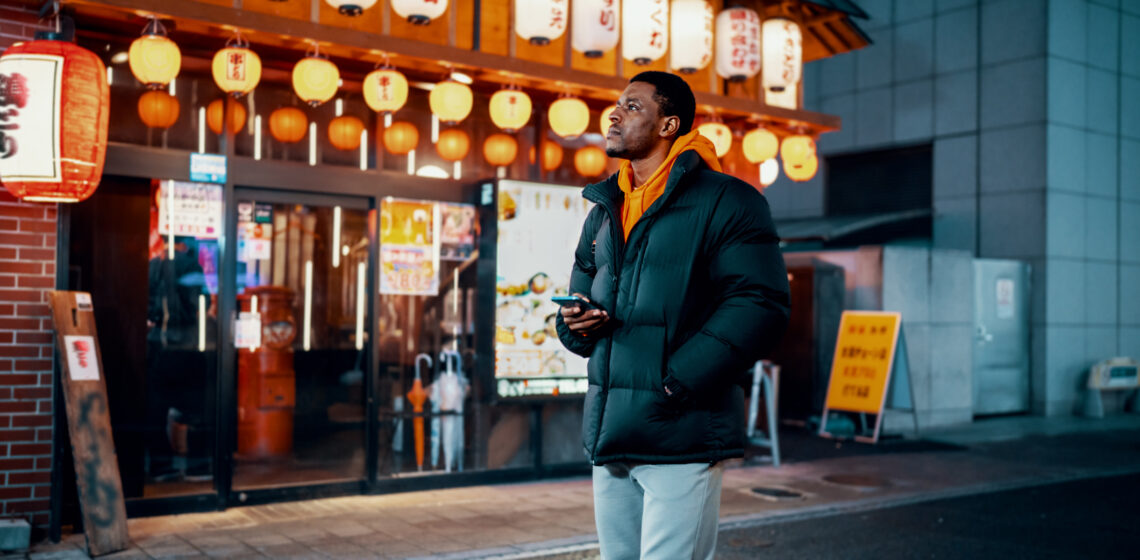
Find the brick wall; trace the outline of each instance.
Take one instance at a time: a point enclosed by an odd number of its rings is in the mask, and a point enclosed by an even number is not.
[[[54,286],[56,259],[56,209],[54,205],[21,203],[0,189],[0,518],[24,518],[43,530],[48,524],[53,420],[52,410],[53,342],[47,294]],[[0,52],[16,41],[31,40],[38,27],[38,15],[29,8],[0,6]]]

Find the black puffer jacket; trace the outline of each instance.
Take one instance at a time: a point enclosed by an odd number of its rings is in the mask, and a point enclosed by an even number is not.
[[[595,466],[617,461],[660,463],[714,462],[743,455],[746,444],[744,398],[741,382],[748,367],[772,348],[782,335],[789,317],[789,290],[784,264],[766,200],[753,187],[733,177],[710,170],[696,153],[688,150],[676,158],[663,194],[646,210],[624,243],[621,216],[623,197],[615,176],[585,188],[583,196],[597,204],[588,216],[576,251],[570,291],[586,294],[610,313],[612,320],[604,332],[585,339],[571,332],[559,316],[558,331],[563,344],[574,353],[589,357],[589,385],[584,407],[583,442],[587,455]],[[666,384],[675,395],[665,394]]]

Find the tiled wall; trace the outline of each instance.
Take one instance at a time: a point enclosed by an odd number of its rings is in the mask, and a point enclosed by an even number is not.
[[[875,43],[867,49],[809,64],[805,71],[805,108],[842,116],[843,130],[820,138],[820,152],[827,155],[930,142],[933,146],[934,247],[965,250],[982,257],[1013,258],[1030,262],[1034,268],[1032,391],[1034,413],[1069,414],[1075,409],[1088,365],[1115,354],[1140,358],[1140,166],[1140,0],[858,0],[871,19],[860,23]],[[776,219],[824,214],[823,174],[801,185],[782,179],[766,191]]]

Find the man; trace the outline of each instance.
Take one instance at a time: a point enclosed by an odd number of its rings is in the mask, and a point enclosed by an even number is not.
[[[777,343],[789,319],[789,295],[786,273],[766,200],[753,186],[722,173],[711,142],[692,129],[696,102],[688,85],[676,75],[646,71],[632,78],[613,111],[605,148],[608,156],[625,159],[618,174],[584,189],[584,197],[596,203],[584,225],[575,256],[570,289],[591,304],[563,307],[558,319],[558,335],[567,349],[590,358],[583,424],[583,445],[593,465],[595,515],[603,559],[713,559],[717,530],[723,460],[743,456],[747,444],[742,379],[746,369]]]

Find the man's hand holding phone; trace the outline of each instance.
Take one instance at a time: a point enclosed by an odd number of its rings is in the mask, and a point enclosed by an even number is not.
[[[569,329],[580,336],[586,337],[600,330],[610,319],[608,313],[596,305],[583,295],[576,293],[569,297],[556,297],[552,299],[561,306],[560,312],[563,319]]]

